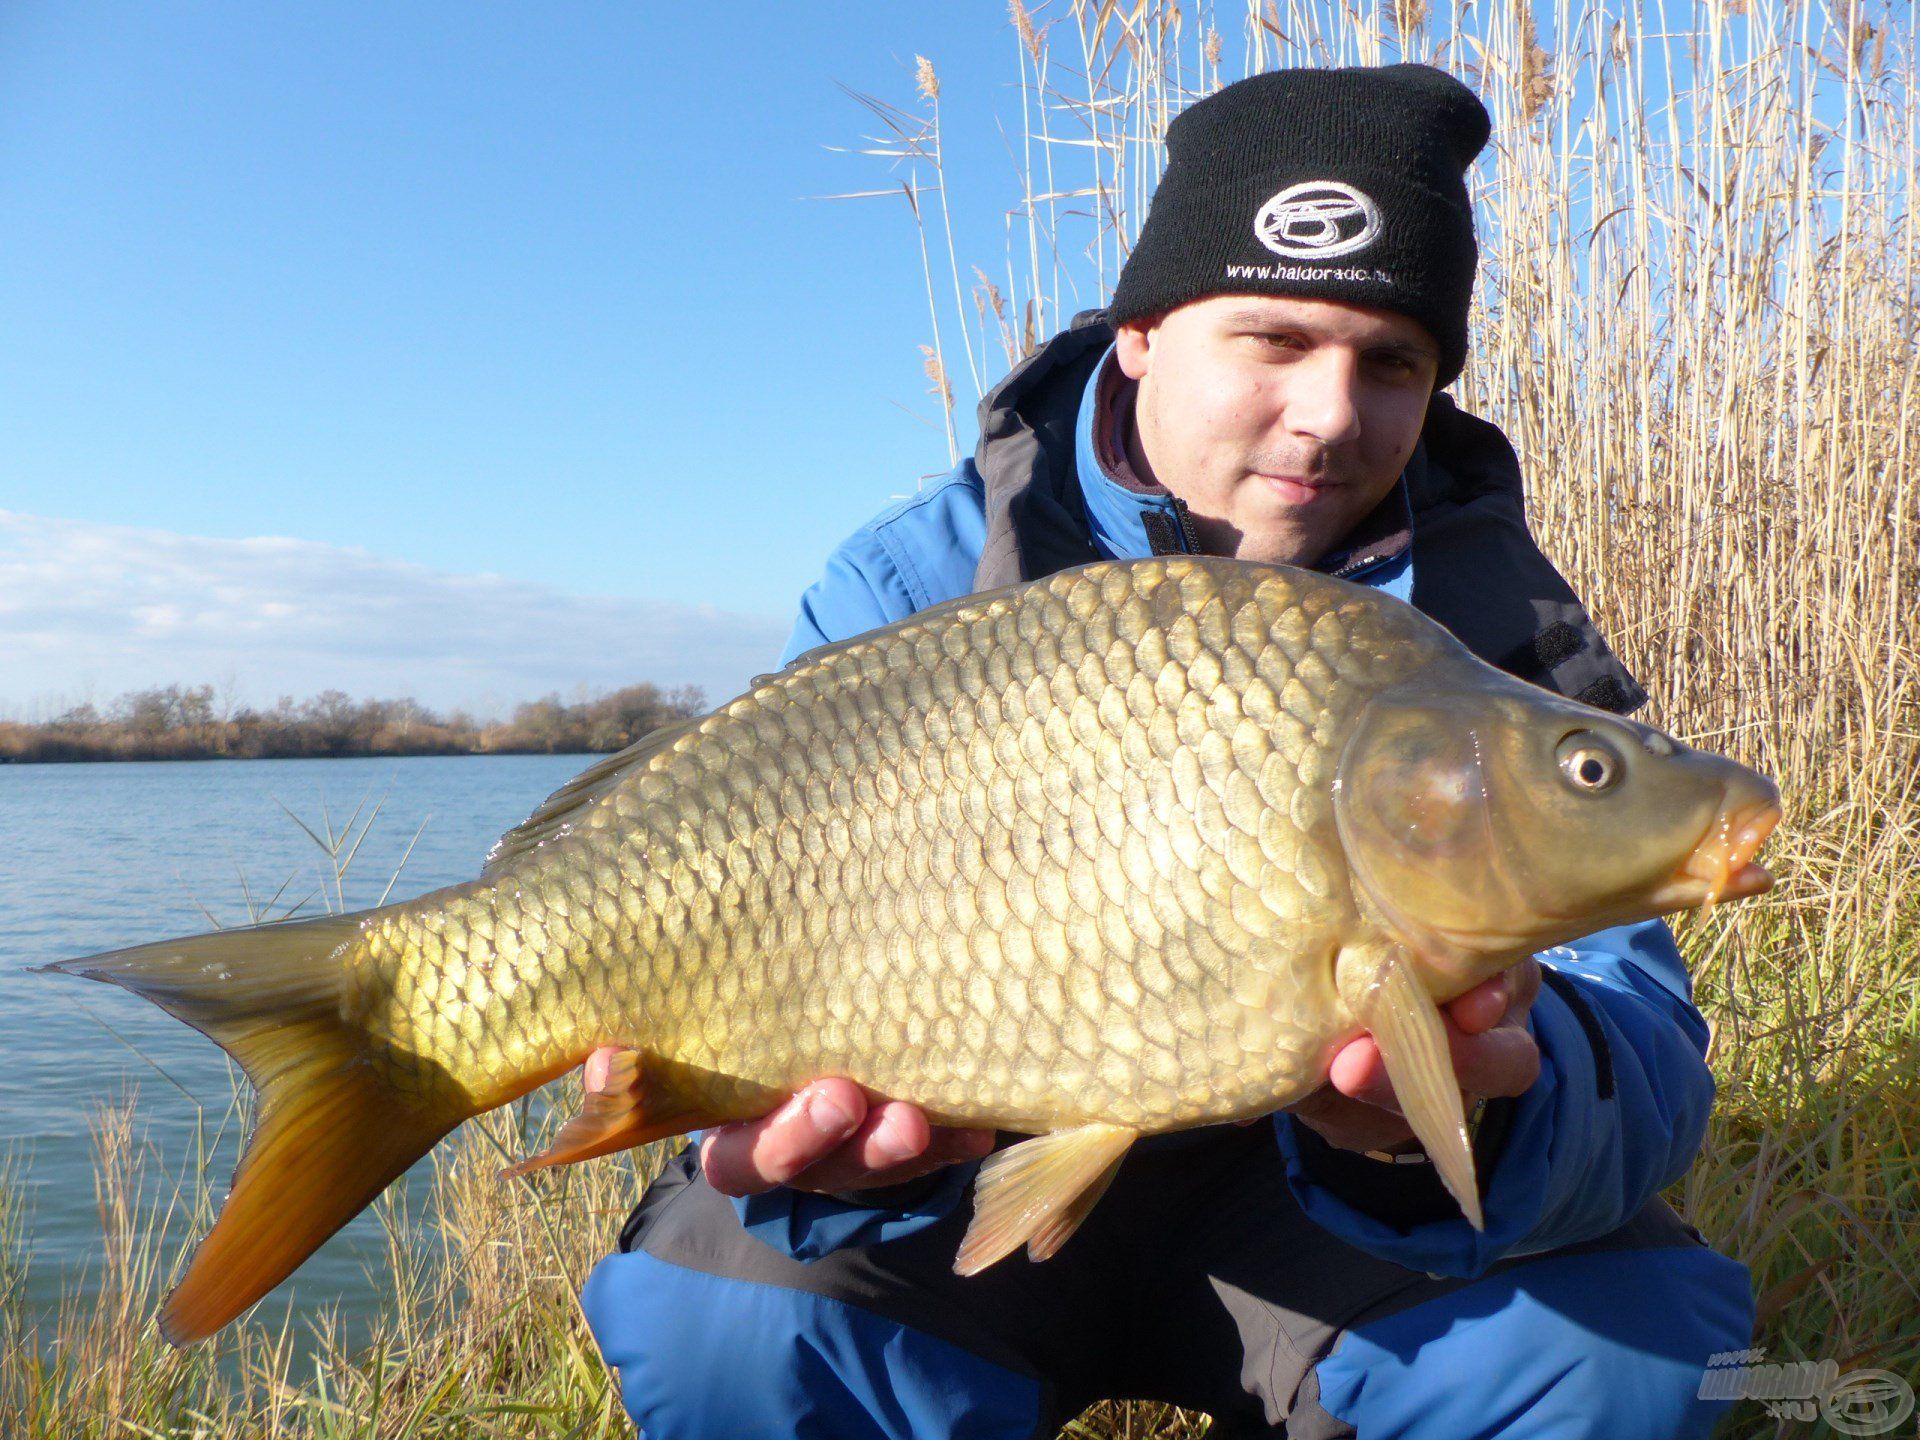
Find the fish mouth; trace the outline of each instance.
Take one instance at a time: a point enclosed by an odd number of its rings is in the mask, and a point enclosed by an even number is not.
[[[1774,875],[1752,859],[1783,817],[1777,800],[1770,798],[1727,807],[1717,816],[1679,870],[1653,898],[1665,909],[1703,907],[1725,901],[1752,897],[1773,888]]]

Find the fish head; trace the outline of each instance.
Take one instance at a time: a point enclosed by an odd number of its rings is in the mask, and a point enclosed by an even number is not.
[[[1371,698],[1344,746],[1335,783],[1335,812],[1347,858],[1363,897],[1451,989],[1463,989],[1531,953],[1604,928],[1766,891],[1774,881],[1752,858],[1780,818],[1779,794],[1772,781],[1726,757],[1694,749],[1655,729],[1524,683],[1464,656],[1439,660]]]

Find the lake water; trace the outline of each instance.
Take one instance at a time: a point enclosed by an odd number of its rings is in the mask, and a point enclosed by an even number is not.
[[[48,1314],[63,1289],[82,1285],[99,1240],[88,1121],[102,1103],[137,1085],[137,1124],[152,1148],[149,1181],[225,1191],[236,1151],[230,1118],[226,1145],[202,1177],[194,1169],[199,1137],[218,1128],[234,1093],[227,1063],[213,1044],[153,1006],[110,986],[26,972],[31,965],[209,929],[208,912],[223,925],[247,923],[249,894],[261,905],[286,886],[276,913],[309,896],[301,914],[373,905],[399,868],[393,901],[474,877],[494,839],[595,758],[578,755],[0,766],[0,1145],[13,1151],[28,1211],[29,1304]],[[325,1247],[265,1304],[303,1315],[337,1300],[350,1326],[374,1303],[365,1271],[382,1251],[376,1224],[364,1214]],[[335,897],[332,862],[285,811],[319,832],[381,807]]]

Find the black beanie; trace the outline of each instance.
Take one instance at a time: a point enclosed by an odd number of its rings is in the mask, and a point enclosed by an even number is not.
[[[1329,299],[1400,312],[1425,325],[1441,349],[1436,389],[1456,379],[1464,363],[1468,306],[1478,257],[1464,173],[1490,137],[1489,114],[1471,90],[1439,69],[1416,63],[1376,68],[1279,70],[1241,80],[1188,108],[1168,127],[1167,163],[1141,234],[1122,270],[1108,314],[1115,324],[1154,316],[1193,300],[1220,294],[1253,293]]]

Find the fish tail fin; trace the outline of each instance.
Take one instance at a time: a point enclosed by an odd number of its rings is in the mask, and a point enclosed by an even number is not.
[[[45,969],[112,983],[152,1001],[210,1037],[239,1063],[259,1093],[257,1119],[216,1222],[160,1313],[161,1332],[174,1345],[190,1344],[215,1332],[268,1292],[468,1114],[448,1087],[431,1085],[424,1096],[402,1093],[375,1059],[367,1035],[344,1014],[349,967],[364,916],[348,915],[223,931],[61,962]]]

